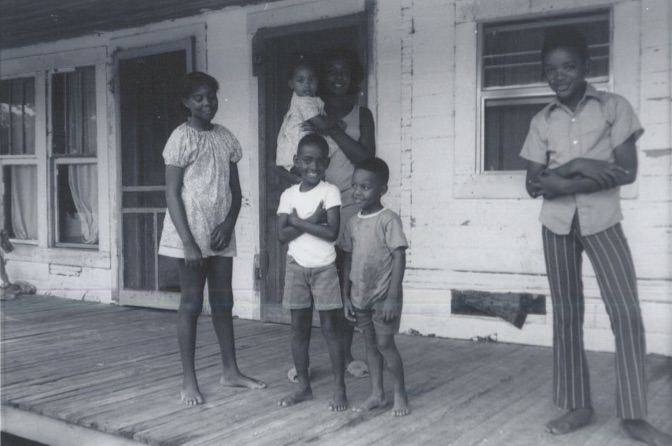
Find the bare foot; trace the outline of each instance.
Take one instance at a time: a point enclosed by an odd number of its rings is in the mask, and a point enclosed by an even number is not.
[[[278,401],[278,405],[284,407],[288,407],[304,401],[312,400],[313,398],[312,389],[309,388],[304,390],[300,390],[282,398]]]
[[[672,436],[658,430],[644,420],[621,420],[620,424],[622,429],[627,436],[631,438],[645,443],[651,446],[668,446],[672,445]]]
[[[203,404],[204,399],[200,391],[196,382],[188,382],[185,379],[180,395],[181,401],[188,406]]]
[[[391,414],[398,417],[405,416],[410,413],[410,407],[409,407],[406,394],[395,393],[394,400],[394,405]]]
[[[567,434],[592,423],[594,419],[594,411],[591,406],[586,408],[579,408],[570,410],[562,416],[556,419],[549,421],[546,425],[546,431],[553,434],[558,435]]]
[[[220,385],[227,387],[243,387],[251,389],[262,389],[266,388],[266,384],[262,382],[246,376],[240,373],[231,377],[227,377],[223,375],[220,379]]]
[[[361,404],[352,408],[356,412],[366,412],[370,411],[374,409],[386,407],[388,403],[383,395],[376,395],[372,394]]]
[[[334,392],[334,396],[330,402],[328,407],[330,411],[345,411],[348,407],[348,403],[346,395],[345,390],[338,390]]]

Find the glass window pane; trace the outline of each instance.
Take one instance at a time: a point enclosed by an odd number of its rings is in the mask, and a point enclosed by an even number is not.
[[[95,69],[91,66],[70,72],[53,74],[52,79],[52,114],[53,130],[52,149],[54,154],[82,156],[95,156],[97,152],[97,146],[95,80]]]
[[[25,78],[0,81],[0,155],[31,155],[35,153],[35,83],[33,78]]]
[[[37,240],[37,170],[35,165],[14,165],[3,167],[3,180],[4,192],[3,196],[4,226],[11,238],[23,240]]]
[[[528,132],[531,120],[552,98],[536,98],[526,103],[518,103],[510,101],[498,101],[494,100],[485,102],[485,117],[484,140],[485,150],[483,167],[485,171],[524,170],[526,165],[523,159],[519,155]]]
[[[98,244],[98,211],[97,178],[97,166],[92,164],[57,165],[57,189],[56,193],[57,201],[57,243],[68,243],[94,245]]]
[[[609,58],[610,26],[608,13],[594,13],[580,16],[568,16],[484,25],[482,46],[483,60],[483,88],[533,84],[543,82],[540,57],[541,46],[545,29],[563,25],[571,24],[584,34],[588,43],[591,60],[591,77],[607,76],[609,72]]]

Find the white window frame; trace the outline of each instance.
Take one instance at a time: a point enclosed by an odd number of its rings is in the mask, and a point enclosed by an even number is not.
[[[513,102],[528,103],[535,99],[540,100],[543,104],[552,101],[553,95],[547,83],[542,80],[541,68],[539,72],[539,78],[537,82],[527,84],[496,87],[483,87],[484,80],[483,53],[484,28],[489,25],[508,22],[505,20],[479,22],[479,32],[477,60],[479,65],[478,74],[478,87],[477,91],[479,107],[477,126],[479,132],[477,143],[480,149],[477,153],[477,172],[486,174],[517,172],[521,170],[506,170],[486,171],[485,158],[485,122],[486,102],[492,100],[506,100]],[[609,75],[596,77],[588,75],[588,80],[597,90],[609,91]],[[562,17],[566,14],[560,14],[557,18],[553,16],[545,16],[554,26],[558,24],[567,25],[575,23],[581,19],[577,17],[576,21],[569,17]],[[609,34],[613,34],[611,17],[608,11],[602,10],[592,11],[592,16],[596,13],[601,16],[606,15],[610,27]],[[610,37],[609,45],[611,48],[611,39]],[[521,28],[526,26],[522,23]]]
[[[503,0],[499,8],[487,11],[477,8],[470,11],[471,15],[456,23],[456,46],[455,103],[460,112],[456,113],[453,192],[455,198],[472,199],[518,199],[529,198],[524,187],[525,171],[483,171],[484,155],[482,121],[485,98],[497,97],[494,88],[491,96],[482,96],[480,89],[481,65],[479,44],[481,23],[486,22],[532,19],[542,14],[549,14],[538,5],[539,11],[525,10],[516,15],[501,15],[502,11],[515,11],[520,8],[512,1]],[[639,12],[637,4],[629,3],[617,3],[610,8],[612,36],[611,42],[609,80],[600,80],[598,87],[617,92],[630,101],[634,108],[639,109],[638,84],[631,79],[637,79],[640,55],[638,42],[627,39],[626,35],[639,35]],[[555,16],[606,9],[604,4],[600,4],[591,9],[559,8],[553,11]],[[532,95],[545,96],[552,92],[541,81],[538,85],[525,88]],[[636,183],[622,188],[622,195],[627,198],[636,196]],[[466,2],[463,6],[466,10],[471,2]],[[618,31],[628,29],[627,34]],[[505,90],[512,87],[504,87],[500,90]]]
[[[109,188],[108,169],[109,161],[107,69],[107,50],[104,46],[3,60],[0,66],[0,78],[5,79],[24,77],[34,77],[36,82],[35,89],[36,113],[35,162],[37,166],[38,224],[38,243],[26,243],[26,249],[15,250],[11,255],[14,259],[60,265],[85,266],[99,268],[110,268],[109,203],[108,195]],[[53,72],[67,71],[86,66],[95,66],[97,130],[97,146],[99,222],[99,244],[93,248],[78,244],[71,246],[55,246],[55,223],[56,205],[54,195],[54,170],[57,164],[51,154],[51,117],[50,76]]]
[[[35,73],[28,73],[14,76],[2,77],[0,80],[5,81],[9,81],[19,79],[32,79],[34,83],[36,116],[35,117],[34,154],[8,155],[0,155],[0,191],[3,197],[5,192],[4,187],[4,177],[5,167],[20,166],[35,166],[36,170],[36,180],[39,186],[39,176],[37,172],[38,168],[38,143],[37,139],[39,120],[38,101],[38,79]],[[11,238],[13,244],[37,245],[39,238],[39,225],[38,227],[38,239],[32,239],[28,240]],[[1,225],[4,225],[5,220],[4,207],[4,202],[0,211]]]
[[[76,243],[59,241],[59,232],[60,212],[58,190],[58,171],[59,167],[64,166],[79,165],[77,164],[95,165],[99,175],[100,169],[98,161],[98,154],[101,148],[100,139],[97,138],[96,156],[73,156],[66,154],[54,153],[53,146],[53,136],[49,140],[49,175],[50,179],[49,192],[52,202],[50,209],[52,209],[50,235],[51,233],[51,245],[56,247],[91,250],[97,250],[101,239],[95,244]],[[57,74],[70,73],[75,72],[76,68],[88,68],[92,65],[78,65],[79,66],[66,69],[62,69],[49,70],[48,75],[48,91],[53,94],[53,76]],[[52,97],[50,93],[47,100],[49,105],[48,111],[49,135],[55,134],[52,127],[54,121],[53,116]],[[96,105],[100,99],[98,80],[96,75]],[[96,114],[97,132],[99,129],[98,106]],[[98,209],[103,204],[99,198],[98,202]],[[100,209],[96,210],[100,213]]]

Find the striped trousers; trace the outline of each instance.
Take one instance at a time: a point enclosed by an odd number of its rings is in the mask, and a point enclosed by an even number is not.
[[[647,413],[646,390],[646,380],[644,367],[645,343],[644,331],[637,291],[636,277],[631,254],[620,223],[595,235],[581,236],[576,217],[569,235],[557,235],[542,226],[542,232],[547,274],[549,282],[553,306],[553,397],[555,405],[564,409],[591,407],[589,372],[583,342],[584,301],[582,275],[582,254],[584,250],[593,267],[615,337],[616,355],[616,396],[617,416],[622,419],[644,419]]]

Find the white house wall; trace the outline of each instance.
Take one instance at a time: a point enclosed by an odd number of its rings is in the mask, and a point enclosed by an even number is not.
[[[666,0],[619,2],[597,1],[526,1],[510,0],[484,1],[399,0],[377,2],[375,53],[378,88],[376,111],[379,153],[394,164],[389,204],[400,211],[411,243],[405,282],[405,302],[402,331],[412,329],[424,334],[468,339],[492,335],[500,341],[550,345],[552,310],[547,296],[547,316],[531,315],[522,331],[499,319],[451,315],[451,289],[502,292],[529,292],[548,295],[538,217],[540,201],[527,198],[523,185],[523,173],[483,175],[475,171],[476,135],[476,32],[478,21],[524,18],[545,13],[571,12],[589,7],[613,7],[614,28],[613,55],[613,90],[629,99],[637,111],[647,132],[639,141],[640,166],[638,183],[624,191],[624,227],[632,248],[636,265],[649,352],[672,354],[672,300],[670,252],[671,243],[670,184],[671,161],[670,124],[670,2]],[[590,264],[585,261],[586,309],[586,345],[593,350],[613,350],[613,336]]]
[[[7,62],[18,63],[24,58],[73,49],[107,47],[108,63],[118,41],[131,39],[140,46],[174,30],[204,29],[197,51],[198,63],[220,81],[220,110],[215,120],[231,128],[243,145],[244,156],[239,165],[244,199],[237,227],[238,255],[234,263],[235,313],[244,318],[259,318],[260,303],[253,279],[254,257],[259,251],[258,91],[251,64],[252,38],[257,29],[352,14],[373,7],[371,54],[368,67],[369,103],[376,121],[378,154],[391,164],[390,190],[385,203],[400,213],[411,247],[408,252],[402,331],[415,330],[423,334],[467,339],[492,335],[499,341],[551,345],[551,304],[547,296],[547,315],[530,315],[522,331],[498,319],[451,315],[451,290],[475,290],[497,292],[526,292],[548,295],[538,217],[540,201],[527,198],[523,186],[523,173],[483,175],[475,171],[476,143],[476,25],[483,20],[503,20],[596,7],[612,7],[614,28],[612,62],[613,90],[630,99],[647,131],[639,142],[640,167],[638,182],[624,191],[625,226],[637,268],[649,352],[672,355],[672,268],[671,207],[672,148],[670,0],[603,1],[525,0],[290,0],[235,8],[129,30],[0,52],[0,75],[9,75]],[[84,263],[45,261],[24,252],[8,264],[10,275],[34,281],[41,293],[112,302],[117,284],[117,219],[112,210],[117,203],[116,146],[116,116],[108,116],[109,184],[106,201],[109,205],[108,252],[93,255]],[[613,350],[613,336],[590,266],[586,261],[586,341],[588,349]],[[114,110],[114,95],[108,95],[107,111]],[[108,78],[114,74],[108,65]]]

